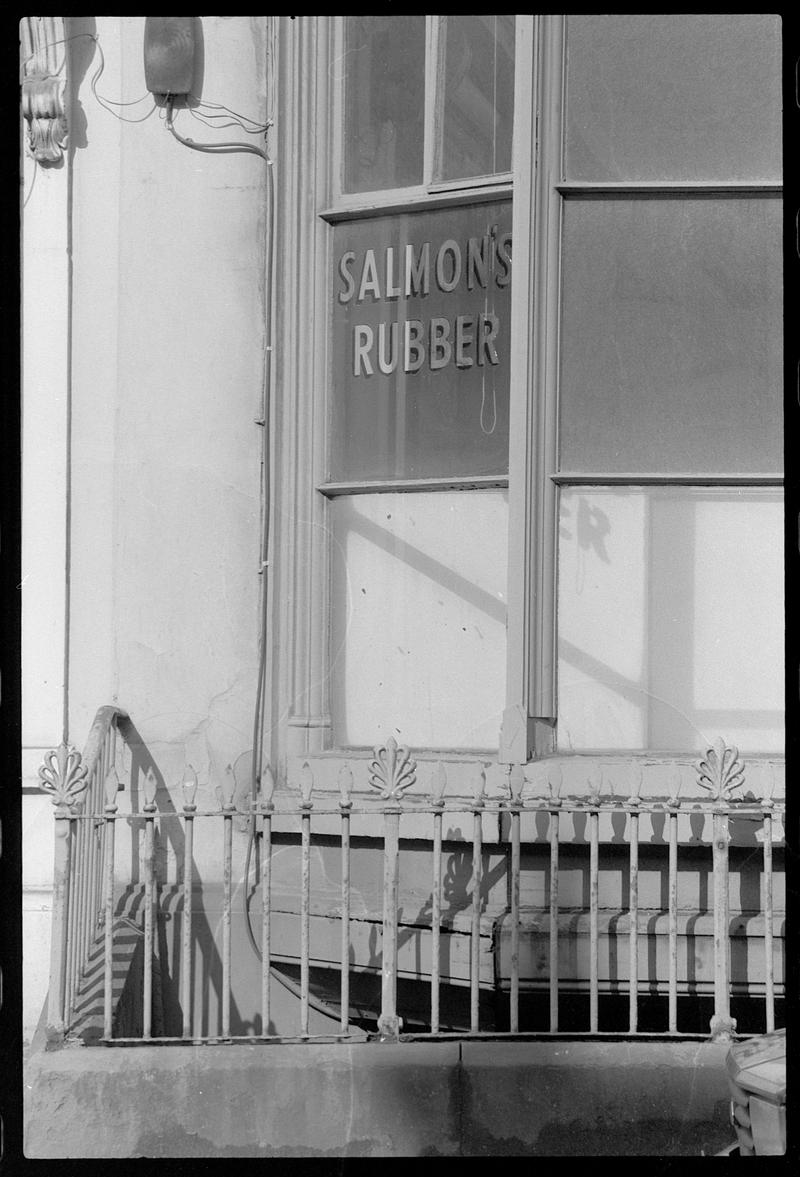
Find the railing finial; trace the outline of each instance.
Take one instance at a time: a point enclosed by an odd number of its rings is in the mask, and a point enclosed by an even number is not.
[[[87,766],[83,764],[81,754],[72,746],[63,741],[57,749],[49,751],[38,771],[40,789],[52,795],[53,805],[74,808],[80,800],[88,785]]]
[[[699,786],[711,793],[713,799],[718,803],[724,803],[730,800],[732,792],[744,784],[744,764],[739,758],[737,746],[727,746],[722,738],[717,738],[701,760],[696,765]]]
[[[379,745],[374,748],[374,759],[370,762],[368,772],[368,782],[371,787],[380,793],[382,800],[399,800],[404,792],[416,782],[416,762],[411,758],[409,749],[404,746],[399,746],[392,735],[384,745]]]

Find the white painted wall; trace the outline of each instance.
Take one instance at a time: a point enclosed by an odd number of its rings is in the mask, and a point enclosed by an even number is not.
[[[81,749],[98,706],[115,700],[128,711],[167,784],[178,781],[185,760],[207,776],[210,764],[230,763],[251,747],[257,671],[260,439],[265,306],[264,277],[265,162],[253,154],[205,154],[176,142],[156,112],[144,121],[122,121],[97,101],[90,84],[100,59],[87,36],[72,42],[76,93],[70,117],[72,161],[59,171],[39,169],[25,213],[24,295],[23,492],[25,782],[33,785],[42,753],[62,738],[65,563],[69,539],[69,737]],[[203,17],[202,98],[263,121],[267,114],[266,17]],[[25,1035],[31,1035],[46,991],[52,842],[50,803],[31,796],[25,809]],[[108,105],[144,97],[143,17],[71,18],[68,35],[97,32],[106,66],[95,86]],[[236,127],[214,130],[181,112],[175,128],[196,142],[259,142]],[[68,173],[71,166],[71,302],[68,296]],[[153,103],[111,107],[125,119],[140,118]],[[71,394],[71,467],[67,475],[67,393]],[[69,534],[66,529],[67,477],[71,494]],[[25,165],[26,193],[32,179],[29,160]],[[72,352],[68,367],[69,314]]]

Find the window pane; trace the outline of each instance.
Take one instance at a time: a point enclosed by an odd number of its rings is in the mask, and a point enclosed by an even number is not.
[[[333,537],[331,656],[334,734],[337,746],[368,746],[391,735],[415,748],[497,749],[505,692],[505,607],[507,536],[507,492],[499,490],[365,495],[336,498],[330,506]]]
[[[511,207],[510,201],[341,223],[335,227],[333,237],[331,448],[330,475],[334,481],[382,478],[415,478],[506,474],[508,469],[508,401],[509,379]]]
[[[559,564],[558,738],[560,749],[647,749],[678,752],[705,750],[718,735],[746,752],[783,752],[783,520],[781,496],[773,491],[678,488],[628,489],[570,488],[561,494]]]
[[[781,179],[781,50],[779,17],[769,14],[626,15],[584,15],[568,17],[566,177],[573,180],[620,180]]]
[[[397,15],[393,16],[355,16],[346,18],[344,171],[343,184],[344,192],[358,192],[416,185],[422,182],[424,126],[425,68],[425,17],[421,15]]]
[[[780,200],[736,199],[732,200],[566,200],[564,207],[563,305],[560,399],[561,469],[607,472],[779,472],[782,467],[782,212]]]
[[[444,95],[438,179],[451,180],[510,171],[512,164],[512,125],[513,121],[515,16],[468,16],[444,17],[442,67]]]

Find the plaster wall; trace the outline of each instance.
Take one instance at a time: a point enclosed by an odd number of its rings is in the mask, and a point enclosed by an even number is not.
[[[25,212],[24,258],[23,547],[25,785],[34,786],[42,754],[61,740],[65,694],[69,741],[82,749],[97,708],[113,701],[128,711],[164,785],[177,784],[187,761],[207,780],[251,748],[257,669],[261,430],[264,354],[265,162],[253,154],[193,152],[170,135],[146,91],[143,67],[143,17],[69,18],[71,99],[69,155],[60,169],[38,169]],[[267,23],[264,17],[202,17],[197,96],[264,122],[267,102]],[[25,796],[24,873],[26,891],[24,1036],[35,1027],[47,983],[52,835],[50,805]],[[259,142],[236,127],[217,130],[180,111],[175,130],[197,142]],[[27,160],[23,179],[29,189],[34,170]]]

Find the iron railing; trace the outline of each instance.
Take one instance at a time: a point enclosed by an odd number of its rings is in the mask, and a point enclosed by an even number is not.
[[[655,989],[666,993],[666,1035],[680,1036],[678,995],[691,990],[692,961],[686,922],[710,921],[714,934],[711,1037],[729,1039],[737,1026],[731,1012],[730,826],[742,817],[759,828],[758,912],[750,912],[762,939],[764,1023],[774,1030],[781,950],[781,913],[775,909],[773,849],[782,842],[782,802],[744,792],[744,768],[735,749],[718,740],[697,766],[698,797],[665,796],[641,798],[641,771],[634,766],[625,797],[608,795],[601,772],[594,772],[585,797],[562,797],[558,761],[546,770],[546,794],[529,796],[522,765],[507,770],[505,797],[487,796],[485,772],[478,768],[471,797],[449,795],[446,768],[439,761],[424,793],[417,790],[417,765],[391,738],[367,761],[352,761],[339,771],[337,796],[317,790],[310,764],[303,765],[297,790],[277,789],[268,769],[255,797],[241,796],[230,768],[217,790],[218,808],[199,808],[197,775],[185,769],[179,809],[151,767],[139,766],[141,805],[137,812],[119,808],[120,776],[115,758],[117,733],[129,721],[116,707],[99,711],[83,759],[67,745],[49,754],[39,775],[53,798],[56,823],[52,953],[47,1025],[54,1039],[77,1032],[76,997],[93,953],[102,981],[102,1041],[235,1041],[231,1012],[234,972],[232,937],[236,893],[258,898],[262,912],[256,936],[246,910],[250,937],[260,956],[260,1030],[252,1022],[246,1039],[287,1039],[284,1033],[272,1033],[272,977],[294,964],[300,1040],[311,1039],[310,1010],[315,1007],[312,978],[322,959],[339,977],[337,1039],[364,1035],[363,1021],[352,1016],[351,983],[358,970],[380,970],[379,1037],[396,1041],[403,1031],[403,1008],[398,1008],[399,948],[403,934],[427,941],[418,971],[429,988],[424,1034],[438,1037],[454,1031],[440,1016],[443,984],[460,984],[469,990],[468,1012],[458,1034],[521,1033],[521,993],[548,994],[547,1034],[565,1033],[561,1011],[566,990],[588,994],[588,1023],[580,1032],[601,1034],[600,998],[609,988],[607,958],[613,951],[618,976],[612,988],[628,998],[626,1034],[641,1034],[640,1005]],[[141,852],[139,877],[141,968],[136,977],[140,1015],[133,1031],[117,1019],[114,981],[127,885],[115,833],[123,820]],[[198,948],[197,923],[209,916],[194,903],[198,865],[195,831],[203,822],[205,861],[221,858],[221,914],[219,930],[218,1032],[198,1024],[192,989],[207,983],[208,955]],[[174,1034],[153,1023],[159,917],[169,918],[164,843],[171,847],[175,881],[171,897],[181,934],[170,965],[180,1006],[180,1027]],[[363,956],[362,913],[353,914],[351,829],[354,819],[373,831],[367,843],[382,862],[382,906],[371,918],[380,947]],[[661,822],[666,902],[655,912],[640,889],[643,819]],[[616,852],[624,857],[627,901],[611,922],[600,894],[609,822],[616,823]],[[678,899],[683,856],[700,852],[710,881],[708,904],[688,914]],[[401,851],[403,835],[420,847],[413,885],[427,892],[424,914],[402,918]],[[507,1027],[482,1026],[481,992],[498,986],[498,945],[507,942]],[[496,975],[487,977],[487,888],[498,881],[488,853],[499,854],[505,886],[503,908],[490,933]],[[469,845],[458,905],[442,883],[454,871],[453,822],[458,817],[458,835]],[[276,902],[274,862],[289,847],[296,893],[290,904]],[[312,925],[321,915],[339,922],[338,959],[312,945]],[[324,840],[337,878],[326,877],[327,900],[321,907],[315,887],[313,851]],[[451,944],[456,931],[469,943],[460,977],[443,977],[444,939]],[[234,828],[258,843],[254,872],[235,873]],[[564,862],[580,852],[589,901],[576,908]],[[565,942],[580,936],[588,946],[588,967],[563,967]],[[536,868],[546,882],[533,909],[521,901],[521,885]],[[534,935],[537,964],[521,968],[522,948]],[[654,936],[666,947],[667,965],[650,952]],[[578,847],[563,831],[580,823],[584,831]],[[486,842],[487,821],[507,832]],[[687,820],[700,832],[686,837]],[[287,952],[286,926],[295,940]],[[539,858],[529,857],[534,839]],[[273,941],[279,923],[282,943]]]

